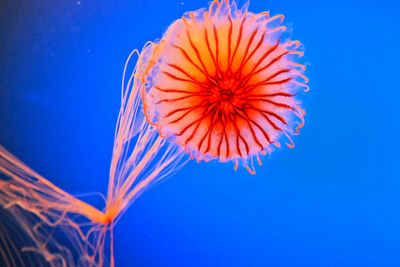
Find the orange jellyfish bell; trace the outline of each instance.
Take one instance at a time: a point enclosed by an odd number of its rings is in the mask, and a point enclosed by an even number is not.
[[[149,45],[145,52],[148,64],[143,72],[145,113],[149,121],[157,127],[162,135],[175,137],[176,142],[199,161],[217,158],[221,161],[235,161],[235,170],[240,162],[252,173],[254,173],[253,161],[255,157],[261,166],[259,155],[272,151],[274,146],[279,147],[281,139],[286,139],[289,147],[294,147],[291,137],[304,125],[304,112],[297,97],[299,91],[309,89],[306,85],[307,79],[303,74],[305,66],[295,62],[304,53],[298,50],[301,42],[288,40],[282,42],[282,35],[286,28],[280,25],[283,20],[283,15],[270,16],[268,12],[256,14],[248,11],[246,6],[239,9],[234,2],[214,0],[208,10],[202,9],[187,13],[171,25],[159,42]]]

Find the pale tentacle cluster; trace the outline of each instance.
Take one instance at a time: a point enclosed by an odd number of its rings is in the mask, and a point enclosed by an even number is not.
[[[110,178],[107,198],[103,197],[106,203],[104,210],[100,210],[61,189],[31,169],[0,146],[0,215],[9,216],[10,220],[6,223],[0,224],[0,255],[9,266],[60,266],[64,267],[85,266],[114,266],[113,251],[113,228],[121,216],[134,201],[146,190],[164,178],[170,177],[172,173],[178,171],[185,162],[183,150],[159,135],[156,129],[147,123],[141,110],[141,96],[140,91],[142,81],[139,77],[142,71],[143,61],[148,44],[142,53],[134,50],[128,59],[124,70],[122,92],[121,107],[116,129],[114,146],[110,170]],[[127,71],[130,67],[133,54],[138,56],[135,66],[131,72]],[[19,228],[10,227],[12,223],[17,223]],[[109,247],[109,257],[105,256]]]

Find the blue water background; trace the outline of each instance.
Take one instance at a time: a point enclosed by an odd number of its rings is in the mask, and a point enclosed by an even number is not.
[[[283,148],[264,160],[264,166],[257,169],[257,176],[251,176],[245,170],[233,171],[231,164],[191,162],[173,177],[145,194],[133,205],[115,228],[116,266],[334,266],[369,267],[400,266],[400,89],[399,85],[400,73],[400,2],[396,0],[276,1],[252,1],[250,9],[256,12],[270,10],[272,14],[285,13],[292,37],[304,43],[311,89],[302,102],[307,111],[306,124],[300,136],[295,138],[296,149]],[[120,103],[120,83],[124,62],[131,50],[142,47],[146,41],[160,38],[170,23],[187,11],[205,7],[208,1],[191,0],[177,1],[64,1],[12,1],[2,0],[0,7],[0,142],[30,166],[70,193],[106,192],[115,124]],[[101,201],[90,198],[99,208]]]

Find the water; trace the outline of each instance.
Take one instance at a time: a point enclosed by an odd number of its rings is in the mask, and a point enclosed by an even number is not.
[[[257,176],[251,176],[245,170],[233,171],[230,164],[191,162],[173,177],[145,194],[135,202],[115,228],[115,259],[118,266],[400,266],[400,214],[400,161],[399,150],[400,118],[398,79],[400,73],[398,48],[400,4],[394,0],[362,2],[354,0],[327,2],[307,0],[303,1],[253,1],[249,9],[257,12],[270,9],[271,14],[283,13],[292,31],[291,36],[304,42],[311,91],[303,97],[307,113],[306,124],[293,149],[283,148],[265,159],[263,167],[257,169]],[[160,38],[168,25],[187,11],[207,6],[207,1],[121,1],[110,3],[83,0],[54,3],[50,1],[3,2],[0,9],[2,26],[0,57],[0,142],[30,166],[67,191],[76,194],[91,192],[106,192],[115,125],[120,103],[120,84],[124,61],[132,49],[142,47],[146,41]],[[101,200],[91,196],[88,201],[102,209]]]

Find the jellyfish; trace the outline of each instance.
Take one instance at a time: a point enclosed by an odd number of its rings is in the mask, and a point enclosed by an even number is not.
[[[292,136],[297,134],[304,123],[305,113],[298,98],[300,92],[308,90],[304,64],[297,63],[302,54],[300,41],[292,41],[284,36],[283,15],[270,16],[268,12],[251,13],[246,5],[239,9],[233,0],[214,0],[208,8],[186,13],[182,18],[174,22],[158,42],[148,42],[141,51],[134,50],[127,59],[122,78],[121,104],[115,132],[107,196],[101,195],[104,200],[104,209],[99,209],[89,204],[80,197],[67,192],[33,170],[0,145],[0,214],[2,218],[0,228],[0,263],[5,266],[115,266],[113,243],[114,239],[113,230],[120,218],[141,194],[162,180],[171,176],[182,168],[189,159],[200,161],[218,160],[222,162],[233,161],[235,170],[240,165],[244,166],[251,174],[255,174],[254,159],[261,165],[261,156],[271,152],[284,141],[289,147],[293,147]]]
[[[297,97],[300,91],[308,90],[306,77],[303,73],[306,67],[296,62],[298,57],[303,55],[299,41],[283,40],[282,34],[287,28],[281,25],[284,15],[270,16],[268,12],[254,13],[247,11],[247,5],[238,10],[235,2],[223,1],[212,1],[208,10],[201,9],[193,12],[189,12],[170,26],[159,43],[148,48],[152,50],[151,64],[146,72],[145,96],[145,110],[150,122],[157,127],[162,135],[174,137],[177,144],[184,148],[194,159],[206,161],[217,158],[221,161],[234,161],[236,170],[240,162],[251,173],[255,173],[253,159],[257,159],[261,166],[260,156],[272,151],[274,147],[279,147],[283,136],[290,148],[294,146],[291,136],[296,134],[304,124],[304,112]]]

